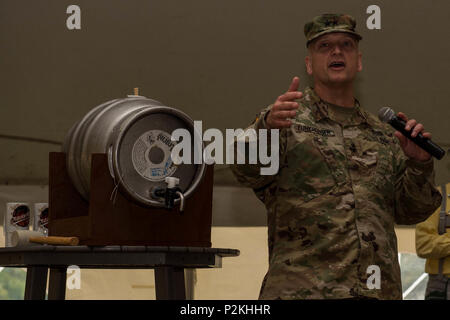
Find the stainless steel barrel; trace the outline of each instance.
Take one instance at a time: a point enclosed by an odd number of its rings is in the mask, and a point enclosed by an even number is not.
[[[203,178],[206,167],[205,163],[195,165],[192,157],[191,164],[174,165],[171,156],[171,151],[176,142],[171,141],[171,134],[176,129],[182,128],[188,130],[191,136],[191,150],[194,150],[194,134],[199,134],[194,131],[194,123],[189,116],[177,109],[165,106],[159,102],[142,96],[128,96],[127,98],[117,99],[109,101],[96,107],[86,114],[84,118],[73,126],[67,135],[63,145],[63,150],[66,154],[68,173],[74,186],[85,199],[89,201],[91,165],[91,158],[93,153],[107,153],[109,171],[120,191],[125,193],[138,203],[150,206],[164,206],[163,200],[153,198],[150,194],[152,189],[166,186],[165,177],[175,177],[180,180],[179,187],[185,198],[189,197],[198,186]],[[181,200],[177,199],[175,205]]]

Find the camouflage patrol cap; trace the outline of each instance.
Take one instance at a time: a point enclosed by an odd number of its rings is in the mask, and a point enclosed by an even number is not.
[[[323,14],[316,17],[311,21],[304,25],[304,31],[307,41],[306,45],[308,46],[313,40],[327,33],[340,32],[348,33],[354,35],[359,41],[363,38],[355,31],[356,23],[355,19],[349,15],[343,14]]]

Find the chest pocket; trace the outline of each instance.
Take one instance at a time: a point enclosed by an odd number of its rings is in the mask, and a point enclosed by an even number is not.
[[[359,166],[358,171],[362,180],[361,182],[374,189],[387,192],[393,191],[394,172],[393,167],[393,154],[390,142],[382,132],[372,129],[366,131],[361,138],[355,141],[356,147],[355,153],[351,157],[352,161]]]
[[[333,177],[335,181],[336,187],[339,187],[346,184],[347,178],[347,160],[345,155],[345,151],[343,143],[342,138],[338,137],[330,137],[326,138],[318,136],[315,136],[313,139],[315,148],[320,152],[322,158],[325,162],[329,168],[330,172]]]
[[[279,187],[278,191],[285,194],[306,202],[331,191],[336,186],[336,179],[327,161],[324,157],[321,151],[317,146],[315,142],[315,138],[321,136],[314,133],[304,133],[297,134],[291,139],[282,168],[281,167],[278,183]]]

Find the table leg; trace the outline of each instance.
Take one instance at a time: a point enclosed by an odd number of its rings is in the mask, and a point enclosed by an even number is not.
[[[197,269],[187,268],[185,270],[185,277],[186,295],[186,299],[189,300],[194,300],[194,297],[195,285],[197,281],[196,270]]]
[[[44,266],[33,266],[27,268],[26,281],[24,299],[27,300],[45,300],[46,289],[47,285],[47,281],[48,267]]]
[[[184,268],[178,267],[162,266],[164,267],[155,267],[155,278],[156,300],[186,300],[185,285],[184,272]]]
[[[50,268],[49,286],[48,295],[48,300],[64,300],[65,298],[66,287],[67,275],[67,267],[60,268]]]

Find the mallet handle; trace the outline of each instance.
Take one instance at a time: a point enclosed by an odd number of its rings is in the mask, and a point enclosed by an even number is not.
[[[53,236],[49,236],[47,237],[33,237],[29,238],[29,242],[44,244],[58,245],[62,245],[75,246],[79,244],[79,239],[76,237],[65,237]]]

